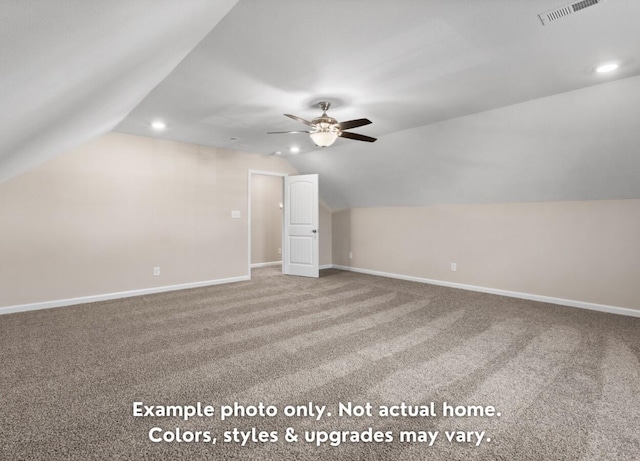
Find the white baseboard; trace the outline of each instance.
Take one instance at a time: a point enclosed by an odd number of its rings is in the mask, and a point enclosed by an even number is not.
[[[609,313],[636,317],[640,317],[640,310],[573,300],[511,291],[464,284],[424,278],[384,272],[339,265],[332,265],[333,268],[360,273],[417,282],[430,284],[498,295],[560,305],[592,310]]]
[[[257,263],[251,264],[251,268],[267,267],[270,266],[282,265],[282,261],[275,261],[271,262]]]
[[[81,304],[150,294],[193,288],[209,286],[250,280],[249,276],[235,277],[215,280],[196,282],[159,287],[118,292],[57,300],[4,307],[0,307],[0,315],[21,312]]]
[[[523,299],[592,310],[603,312],[636,317],[640,317],[640,310],[586,302],[511,291],[464,284],[371,270],[339,265],[331,264],[320,266],[321,270],[332,268],[366,274],[436,285]],[[236,277],[159,287],[72,298],[4,307],[0,307],[0,315],[21,312],[102,301],[186,289],[251,280],[249,276]],[[265,263],[272,265],[279,263]]]

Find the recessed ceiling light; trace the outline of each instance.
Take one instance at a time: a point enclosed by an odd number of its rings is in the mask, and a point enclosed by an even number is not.
[[[152,128],[157,131],[161,131],[165,129],[166,128],[166,124],[164,122],[160,121],[153,121],[151,125]]]
[[[300,152],[300,148],[296,146],[290,148],[290,152],[296,154],[294,153],[298,153]]]
[[[596,68],[596,72],[599,73],[606,73],[611,72],[617,69],[620,66],[616,63],[606,63],[608,64],[603,64],[597,67]]]
[[[277,155],[282,155],[282,152],[280,151],[275,151],[274,154]]]

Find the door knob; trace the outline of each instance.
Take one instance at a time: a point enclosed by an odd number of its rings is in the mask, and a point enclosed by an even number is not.
[[[312,231],[313,233],[317,233],[317,229],[313,229]]]

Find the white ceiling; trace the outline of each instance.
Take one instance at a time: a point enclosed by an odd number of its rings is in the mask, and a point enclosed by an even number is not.
[[[632,175],[640,166],[632,154],[640,143],[638,131],[630,121],[640,119],[640,30],[640,3],[636,0],[608,0],[543,27],[537,14],[565,4],[562,0],[414,0],[362,1],[240,0],[221,21],[225,8],[209,16],[200,14],[199,31],[209,28],[209,34],[114,128],[118,131],[228,148],[265,155],[281,150],[301,173],[321,173],[321,196],[333,207],[623,198],[640,198],[640,184]],[[330,148],[319,150],[305,134],[269,135],[265,132],[304,129],[303,125],[281,115],[288,112],[309,119],[320,114],[314,104],[322,100],[332,101],[331,115],[339,120],[367,117],[374,123],[352,131],[379,138],[375,144],[340,139]],[[141,21],[155,33],[156,44],[134,55],[150,59],[177,40],[175,33],[163,39],[161,30],[190,31],[194,15],[154,26],[126,2],[113,0],[112,8],[121,9],[131,24]],[[105,66],[129,76],[128,69],[109,62],[100,65],[100,53],[91,55],[77,71],[92,77]],[[110,30],[110,42],[119,53],[126,51],[129,30]],[[596,64],[612,60],[620,63],[620,70],[606,76],[594,73]],[[90,26],[77,34],[78,44],[64,43],[73,51],[94,35]],[[151,121],[163,119],[168,128],[160,134],[149,129]],[[103,21],[95,12],[85,17],[88,24]],[[44,40],[62,32],[53,30],[42,34]],[[293,145],[300,147],[300,155],[287,154]],[[150,82],[138,73],[134,76],[147,87]]]

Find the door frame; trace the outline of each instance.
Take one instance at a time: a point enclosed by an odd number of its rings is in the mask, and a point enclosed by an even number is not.
[[[288,173],[284,173],[269,171],[253,170],[249,169],[248,172],[248,206],[247,211],[248,239],[247,247],[248,249],[248,257],[247,274],[250,281],[252,272],[251,267],[251,255],[252,248],[251,241],[252,237],[251,226],[251,180],[253,175],[261,175],[281,177],[282,185],[282,194],[283,206],[285,205],[284,200],[285,200],[284,193],[284,177],[290,176]],[[284,262],[285,255],[284,236],[284,213],[282,213],[282,221],[283,231],[281,234],[281,253],[282,261]],[[282,272],[284,272],[284,263],[282,267]]]

